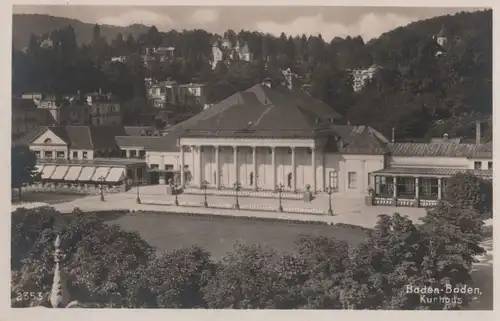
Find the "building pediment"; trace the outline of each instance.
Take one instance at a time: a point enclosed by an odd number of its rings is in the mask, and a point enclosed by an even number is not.
[[[47,128],[44,130],[35,137],[31,142],[32,145],[61,145],[68,146],[68,142],[63,138],[59,136],[49,128]]]

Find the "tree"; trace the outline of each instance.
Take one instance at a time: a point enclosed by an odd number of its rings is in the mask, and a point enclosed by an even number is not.
[[[444,196],[444,200],[462,208],[467,208],[471,207],[479,213],[482,218],[488,218],[492,216],[493,204],[493,198],[492,183],[490,180],[486,180],[469,173],[460,173],[448,179]]]
[[[172,252],[165,253],[150,261],[148,265],[142,267],[136,271],[136,280],[133,285],[128,291],[128,306],[136,308],[206,308],[202,290],[215,272],[215,265],[212,261],[209,253],[202,249],[197,247],[176,250]]]
[[[36,168],[36,157],[34,153],[26,146],[17,146],[11,148],[11,188],[17,188],[19,193],[18,197],[21,199],[21,193],[22,187],[28,185],[32,184],[39,178],[39,174]]]
[[[137,233],[125,232],[115,225],[110,226],[92,217],[92,213],[75,213],[62,215],[50,208],[29,209],[22,209],[12,213],[13,222],[11,236],[14,256],[12,263],[12,268],[14,275],[12,282],[12,290],[14,294],[18,290],[48,293],[52,285],[53,261],[53,242],[57,234],[61,236],[61,249],[63,254],[61,269],[67,284],[72,299],[87,302],[95,302],[120,306],[124,304],[127,291],[134,283],[135,271],[148,262],[154,253],[152,248]]]

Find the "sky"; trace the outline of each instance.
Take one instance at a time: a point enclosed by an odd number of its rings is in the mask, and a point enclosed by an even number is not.
[[[321,33],[324,39],[328,41],[335,37],[341,37],[361,35],[367,41],[397,27],[406,25],[411,22],[446,14],[453,14],[457,12],[479,10],[474,8],[407,7],[315,7],[311,6],[303,7],[244,7],[214,6],[210,7],[194,6],[89,6],[61,5],[57,6],[43,5],[15,5],[12,13],[36,13],[76,19],[84,22],[125,26],[136,23],[140,23],[148,26],[154,25],[161,31],[189,29],[197,28],[220,34],[229,29],[237,32],[242,29],[270,33],[278,36],[283,32],[288,35],[295,35],[304,33],[308,35]]]

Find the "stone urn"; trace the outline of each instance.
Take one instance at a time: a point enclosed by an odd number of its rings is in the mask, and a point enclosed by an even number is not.
[[[303,199],[306,202],[311,202],[313,195],[312,197],[312,193],[310,189],[311,188],[310,184],[306,184],[305,189],[306,187],[306,191],[304,192]]]

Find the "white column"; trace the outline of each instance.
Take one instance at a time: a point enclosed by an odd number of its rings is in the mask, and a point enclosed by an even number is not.
[[[292,191],[295,191],[296,189],[296,168],[295,151],[295,147],[291,147],[291,154],[292,172]]]
[[[252,148],[253,170],[253,190],[256,191],[257,189],[257,161],[256,152],[256,148],[254,145]]]
[[[327,185],[327,182],[325,178],[326,174],[325,167],[325,158],[324,149],[322,149],[321,152],[321,181],[322,191],[325,192],[327,187],[330,184],[328,183]]]
[[[198,152],[198,162],[199,160],[198,167],[199,165],[197,173],[198,177],[198,185],[201,189],[202,182],[204,181],[202,174],[203,176],[202,163],[202,146],[198,146],[197,148]]]
[[[437,199],[440,200],[442,199],[442,179],[440,176],[438,179],[438,195]]]
[[[181,186],[184,187],[185,183],[185,176],[184,165],[185,161],[184,156],[184,147],[182,144],[180,147],[180,170],[181,182]]]
[[[126,152],[126,158],[130,158],[130,150],[127,149]]]
[[[395,175],[393,178],[393,198],[397,198],[397,178]]]
[[[276,149],[273,145],[271,148],[272,155],[271,153],[272,159],[272,190],[274,190],[275,189],[277,184],[276,183],[276,153],[275,149]]]
[[[315,193],[316,193],[317,186],[316,169],[316,158],[315,147],[312,147],[311,152],[312,165],[313,177],[312,192]]]
[[[415,177],[415,198],[418,199],[419,197],[419,178],[417,177]]]
[[[167,184],[165,177],[165,171],[164,173],[165,168],[164,161],[164,155],[160,156],[159,169],[159,184]]]
[[[219,189],[220,189],[220,172],[219,155],[219,146],[214,146],[215,150],[216,175],[216,188]]]
[[[191,180],[190,184],[193,185],[196,181],[196,177],[195,179],[197,173],[195,173],[195,146],[191,145],[190,147],[191,151],[191,164],[190,168]]]
[[[242,183],[239,181],[238,172],[238,148],[237,146],[233,146],[233,163],[234,169],[233,167],[234,174],[234,178],[235,182],[239,182]]]

